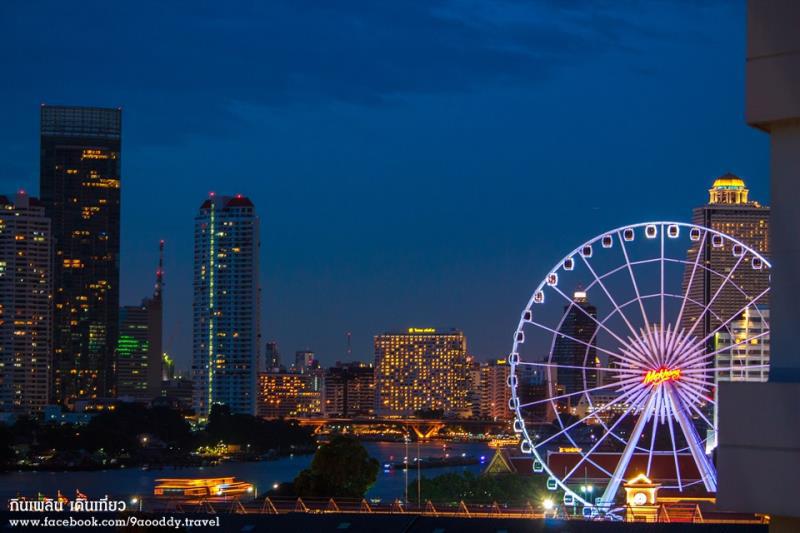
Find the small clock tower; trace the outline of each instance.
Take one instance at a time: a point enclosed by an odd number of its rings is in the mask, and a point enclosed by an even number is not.
[[[653,482],[643,474],[640,474],[623,486],[626,492],[626,521],[631,522],[656,522],[658,513],[657,493],[661,485]]]

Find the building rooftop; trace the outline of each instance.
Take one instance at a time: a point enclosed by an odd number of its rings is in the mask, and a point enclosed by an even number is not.
[[[216,209],[221,209],[241,207],[254,207],[253,202],[247,197],[240,194],[233,196],[218,196],[213,194],[201,204],[200,209],[210,209],[213,203]]]
[[[713,189],[744,189],[746,186],[744,180],[735,175],[731,173],[726,173],[715,180],[712,186]]]

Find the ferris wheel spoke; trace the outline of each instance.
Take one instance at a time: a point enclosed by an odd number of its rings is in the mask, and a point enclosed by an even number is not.
[[[672,405],[674,414],[679,424],[690,449],[691,454],[703,480],[704,485],[709,492],[716,492],[717,486],[716,472],[708,457],[700,447],[701,440],[694,425],[687,415],[686,410],[682,401],[675,393],[673,385],[668,385],[666,391],[668,398]],[[677,458],[677,452],[675,456]]]
[[[709,367],[701,369],[690,369],[682,371],[682,373],[691,374],[712,374],[722,372],[730,372],[750,370],[758,370],[771,368],[769,364],[761,364],[757,365],[744,365],[721,367]]]
[[[691,335],[706,314],[710,311],[711,306],[722,291],[725,286],[730,280],[733,274],[741,263],[746,255],[744,252],[738,259],[732,268],[727,274],[723,281],[717,289],[714,294],[700,314],[698,319],[693,324],[688,334]]]
[[[624,477],[629,464],[645,426],[653,409],[654,403],[656,398],[656,394],[650,394],[644,407],[641,412],[618,463],[601,498],[603,505],[610,505],[615,499],[618,488]],[[644,390],[644,395],[648,394],[651,391]]]
[[[711,392],[708,387],[702,387],[698,385],[684,381],[681,385],[700,398],[707,399],[706,392]]]
[[[640,352],[630,347],[623,347],[622,350],[624,357],[620,358],[628,366],[632,368],[651,367],[655,364],[650,357],[644,355]]]
[[[759,294],[751,300],[730,317],[723,323],[717,327],[705,337],[701,341],[701,343],[705,343],[707,341],[712,337],[720,330],[732,321],[737,318],[749,308],[757,301],[769,292],[770,288],[768,286]]]
[[[676,327],[680,327],[681,320],[684,312],[687,299],[690,294],[697,269],[704,251],[704,249],[707,239],[708,231],[704,231],[702,238],[698,247],[698,251],[694,261],[689,281],[688,281],[687,286],[682,299],[680,308],[675,322]]]
[[[639,375],[642,372],[634,370],[622,369],[603,367],[591,367],[572,365],[567,365],[538,362],[527,362],[521,361],[516,364],[545,367],[586,370],[591,371],[599,370],[600,371],[605,371],[614,373],[633,374]]]
[[[661,253],[660,262],[660,326],[659,337],[662,350],[663,350],[665,343],[665,304],[664,300],[665,286],[665,265],[664,256],[665,250],[664,233],[665,233],[663,224],[662,223],[659,231],[660,237],[660,255]]]
[[[679,462],[677,451],[677,446],[675,438],[675,433],[673,425],[673,418],[675,411],[674,406],[669,395],[665,395],[665,402],[667,406],[667,415],[666,417],[671,440],[675,467],[676,471],[676,477],[679,491],[683,491]]]
[[[646,476],[650,479],[652,461],[654,453],[655,443],[659,418],[660,406],[663,401],[661,387],[655,392],[656,398],[654,402],[652,420],[650,446],[648,455],[648,459],[646,472]]]
[[[595,271],[589,262],[583,254],[579,254],[587,268],[593,276],[617,312],[626,324],[635,338],[638,337],[638,333],[633,327],[627,317],[617,303]]]
[[[576,308],[593,321],[602,329],[608,333],[624,346],[628,345],[627,341],[624,340],[614,332],[608,328],[605,324],[589,313],[581,306],[575,306],[573,300],[556,286],[551,286],[552,289],[559,294],[570,304]]]
[[[638,301],[644,323],[649,332],[649,323],[643,301],[640,294],[633,270],[621,232],[617,230],[617,236],[625,259],[627,268],[629,273],[632,285],[634,289],[637,301]]]
[[[629,378],[613,383],[573,392],[538,400],[520,405],[520,408],[528,407],[555,400],[583,394],[587,394],[594,391],[617,387],[630,383],[634,383],[640,380],[637,376],[636,378]]]
[[[593,348],[599,351],[615,357],[620,357],[619,354],[601,347],[576,338],[565,333],[556,330],[537,322],[533,321],[529,321],[529,323],[546,331],[553,333],[553,334],[562,336],[572,341],[586,346],[589,348]]]
[[[718,354],[725,351],[750,342],[759,338],[769,335],[769,330],[767,330],[730,345],[718,349],[708,353],[702,353],[701,355],[697,356],[690,360],[685,362],[688,365],[705,360]]]
[[[629,414],[635,410],[633,406],[623,413],[620,416],[604,433],[590,449],[562,479],[561,481],[565,483],[578,469],[600,445]],[[634,404],[642,399],[642,397],[647,394],[647,391],[640,391],[639,396],[631,403]]]
[[[692,410],[707,424],[710,429],[715,430],[714,426],[702,412],[703,411],[699,410],[695,404],[687,394],[680,387],[676,387],[676,391],[685,405],[686,405]]]
[[[695,376],[685,375],[684,376],[682,372],[680,379],[682,383],[687,384],[692,384],[704,388],[710,387],[712,385],[705,379],[703,379],[703,376]]]
[[[713,405],[716,405],[716,401],[715,401],[711,398],[710,397],[705,395],[702,391],[695,389],[690,388],[692,387],[686,387],[694,394],[695,394],[698,399],[701,399]]]
[[[630,397],[633,394],[629,391],[622,394],[613,400],[605,404],[594,411],[586,415],[577,421],[562,429],[538,443],[534,444],[534,447],[538,449],[549,442],[562,435],[573,428],[593,417],[597,417],[599,413],[620,402]]]

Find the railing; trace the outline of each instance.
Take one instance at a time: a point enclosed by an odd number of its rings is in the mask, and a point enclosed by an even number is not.
[[[247,501],[237,498],[171,499],[149,498],[143,499],[141,511],[148,512],[204,513],[277,514],[294,513],[298,512],[316,514],[335,513],[378,514],[414,514],[439,517],[498,518],[544,518],[544,513],[536,512],[530,501],[521,507],[510,507],[494,502],[490,505],[468,504],[462,501],[455,503],[434,503],[429,500],[418,506],[414,504],[407,504],[397,500],[390,503],[371,503],[365,499],[331,498],[273,498],[255,499]]]
[[[335,498],[272,498],[242,500],[238,498],[210,498],[180,500],[176,499],[146,498],[142,503],[142,512],[204,513],[209,514],[279,514],[296,513],[319,514],[343,513],[354,514],[411,514],[437,517],[542,519],[546,517],[555,517],[553,510],[547,513],[537,512],[530,501],[519,507],[511,507],[494,502],[490,504],[468,504],[463,501],[447,503],[434,503],[428,500],[421,505],[407,504],[399,500],[388,503],[372,503],[365,499]],[[653,521],[735,524],[768,524],[767,517],[759,515],[748,516],[734,513],[714,513],[710,516],[703,516],[698,506],[678,505],[673,509],[662,505],[654,514]],[[570,516],[560,513],[557,518],[583,520],[582,516]]]

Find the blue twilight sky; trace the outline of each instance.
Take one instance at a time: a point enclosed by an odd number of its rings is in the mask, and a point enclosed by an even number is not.
[[[755,199],[768,203],[768,139],[743,124],[743,90],[745,11],[744,1],[485,0],[445,1],[125,2],[10,1],[0,3],[0,190],[38,192],[38,116],[40,103],[123,107],[122,304],[135,303],[152,290],[159,238],[167,239],[165,346],[183,368],[190,364],[192,227],[194,213],[209,192],[250,195],[262,219],[263,340],[277,339],[285,357],[306,346],[316,350],[325,365],[345,357],[345,332],[352,331],[354,358],[371,360],[373,334],[409,326],[454,326],[466,331],[471,352],[484,359],[508,352],[520,312],[548,268],[579,243],[611,227],[650,218],[689,219],[691,208],[705,201],[712,178],[729,170],[745,178]]]

